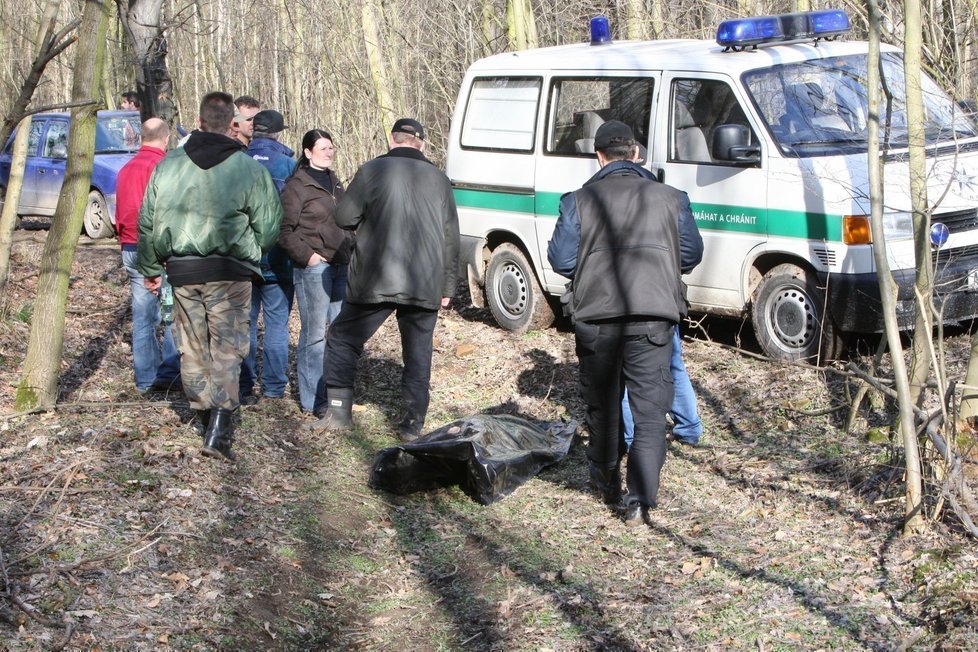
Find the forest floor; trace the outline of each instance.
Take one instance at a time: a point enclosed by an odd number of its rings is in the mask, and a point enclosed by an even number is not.
[[[903,483],[899,452],[880,425],[890,421],[888,402],[867,403],[852,433],[843,432],[846,410],[837,408],[854,392],[854,381],[837,372],[771,363],[737,352],[730,344],[758,350],[736,321],[706,321],[684,347],[706,428],[702,448],[670,443],[658,506],[649,525],[630,529],[588,489],[583,432],[567,456],[500,501],[484,507],[457,486],[400,496],[370,489],[367,481],[376,452],[398,444],[391,431],[401,367],[396,324],[387,323],[368,345],[356,384],[356,429],[350,436],[308,435],[294,395],[241,409],[234,464],[203,457],[181,392],[139,396],[132,383],[127,281],[115,243],[81,241],[71,276],[59,407],[54,411],[15,416],[13,398],[27,344],[44,231],[18,231],[0,328],[0,649],[143,650],[855,650],[978,649],[978,549],[946,507],[928,503],[928,513],[940,512],[923,535],[902,538]],[[494,326],[487,310],[464,307],[443,311],[436,330],[429,430],[476,413],[514,414],[538,422],[582,419],[572,332],[556,328],[516,337]],[[965,332],[945,339],[951,378],[963,378],[970,337]],[[299,329],[293,314],[293,351]]]

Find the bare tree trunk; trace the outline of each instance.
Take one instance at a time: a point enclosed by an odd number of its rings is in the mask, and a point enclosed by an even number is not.
[[[389,129],[396,119],[394,100],[391,94],[391,80],[382,47],[377,15],[380,8],[376,6],[376,0],[363,0],[361,19],[371,76],[379,112],[382,129]]]
[[[173,85],[166,61],[168,47],[161,20],[163,0],[128,0],[127,6],[123,6],[124,0],[116,0],[119,4],[119,15],[133,48],[133,65],[135,70],[136,90],[141,100],[141,119],[145,120],[151,117],[159,117],[173,124],[176,118],[176,106],[173,100]]]
[[[89,191],[93,162],[97,113],[97,105],[92,103],[72,109],[65,180],[41,259],[37,299],[35,303],[27,352],[22,366],[23,376],[16,392],[15,407],[20,410],[53,405],[58,397],[58,377],[63,349],[65,317],[70,270],[82,224]],[[85,0],[75,60],[72,99],[78,101],[96,96],[103,69],[106,45],[107,17],[107,0]]]
[[[901,406],[901,430],[904,436],[907,486],[904,532],[909,534],[923,528],[922,502],[922,474],[918,443],[915,432],[912,408],[917,402],[929,372],[930,362],[931,312],[933,285],[930,254],[929,231],[929,209],[927,204],[925,134],[925,119],[920,79],[921,53],[921,13],[919,0],[905,0],[905,25],[904,64],[906,80],[910,169],[910,183],[916,257],[916,284],[918,304],[913,346],[912,374],[909,399],[911,406]],[[874,234],[874,242],[879,243],[877,256],[884,250],[882,232],[877,239]],[[891,346],[891,356],[895,362],[898,357],[902,365],[902,357]]]
[[[524,50],[538,47],[537,31],[532,6],[529,0],[507,0],[507,25],[510,48],[514,50]]]
[[[668,4],[667,0],[651,0],[651,8],[652,38],[663,38],[665,31],[665,13],[668,9]]]
[[[645,0],[625,0],[625,31],[627,39],[646,40],[650,37],[646,17],[646,13]]]
[[[3,297],[9,273],[10,254],[12,246],[13,234],[17,224],[17,210],[23,182],[31,121],[31,116],[26,116],[21,121],[14,141],[11,162],[11,167],[6,190],[5,198],[1,204],[3,208],[0,214],[0,297]]]

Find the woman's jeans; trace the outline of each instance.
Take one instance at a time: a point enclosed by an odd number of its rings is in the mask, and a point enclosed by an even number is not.
[[[144,276],[137,271],[136,264],[137,254],[135,250],[122,250],[122,261],[129,277],[131,294],[132,326],[132,348],[136,387],[140,391],[147,391],[157,382],[167,384],[175,380],[180,374],[180,356],[175,345],[169,324],[163,325],[162,348],[157,333],[157,328],[161,323],[159,297],[144,287]]]
[[[334,265],[324,262],[314,266],[294,269],[294,283],[301,325],[297,355],[297,373],[302,411],[313,412],[317,394],[325,398],[325,390],[322,383],[326,345],[326,333],[330,324],[338,316],[347,292],[348,265]]]
[[[697,444],[704,430],[698,413],[695,392],[693,388],[682,357],[681,340],[678,325],[674,333],[673,349],[670,367],[674,386],[674,397],[669,412],[673,418],[674,426],[672,431],[675,438],[691,444]],[[631,446],[634,430],[634,424],[626,390],[622,402],[622,417],[626,446]]]

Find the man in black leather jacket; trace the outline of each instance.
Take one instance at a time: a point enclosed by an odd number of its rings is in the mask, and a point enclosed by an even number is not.
[[[346,431],[353,427],[351,411],[355,372],[364,344],[390,315],[395,312],[401,337],[404,366],[401,382],[402,409],[396,432],[406,442],[420,435],[428,409],[433,335],[439,308],[446,308],[455,288],[459,243],[458,218],[450,180],[423,155],[425,133],[421,124],[412,119],[397,120],[389,137],[390,152],[361,166],[336,209],[335,221],[341,228],[357,231],[356,245],[351,256],[347,297],[339,315],[329,328],[323,376],[327,392],[326,405],[313,408],[322,418],[307,428]]]

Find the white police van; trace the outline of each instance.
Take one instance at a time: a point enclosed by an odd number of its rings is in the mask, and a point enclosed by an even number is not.
[[[464,77],[452,123],[446,167],[458,204],[465,267],[474,304],[488,305],[499,324],[517,333],[551,324],[553,298],[563,292],[567,280],[550,269],[546,254],[562,193],[579,188],[598,168],[592,141],[599,124],[612,118],[629,124],[648,153],[646,164],[667,183],[687,192],[705,243],[704,261],[685,279],[693,312],[750,317],[765,353],[786,360],[832,355],[843,333],[881,331],[883,323],[870,233],[867,170],[867,43],[838,40],[850,25],[844,11],[829,10],[723,22],[716,40],[609,41],[606,18],[592,20],[592,43],[507,53],[476,61]],[[932,80],[923,76],[929,195],[934,206],[932,221],[946,225],[950,236],[933,254],[938,299],[946,323],[978,316],[978,128]],[[885,229],[888,260],[898,284],[901,326],[912,326],[914,267],[902,54],[896,47],[882,46],[883,98],[880,135],[885,163]]]

